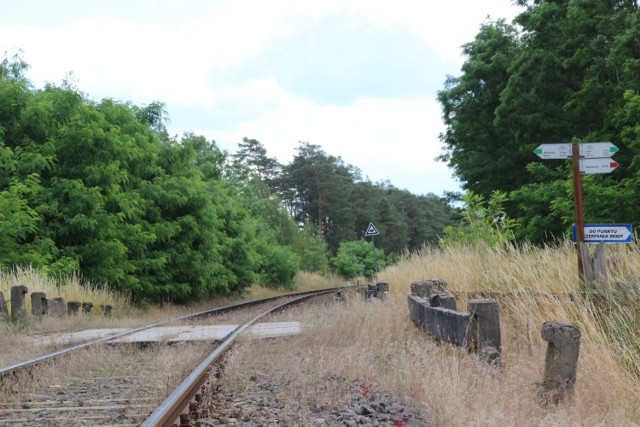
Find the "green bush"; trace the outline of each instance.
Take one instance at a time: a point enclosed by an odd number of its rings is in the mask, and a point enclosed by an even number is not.
[[[338,274],[348,279],[360,276],[372,277],[375,273],[386,266],[386,262],[384,256],[384,252],[380,249],[375,248],[375,264],[374,261],[374,251],[371,244],[363,240],[345,242],[341,243],[334,261]]]

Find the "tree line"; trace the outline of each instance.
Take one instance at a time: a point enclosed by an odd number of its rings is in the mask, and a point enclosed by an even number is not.
[[[129,294],[133,300],[188,302],[202,297],[241,293],[254,283],[292,289],[294,274],[301,269],[323,273],[343,263],[335,261],[343,243],[352,242],[344,248],[343,260],[355,241],[357,247],[369,222],[375,222],[382,233],[378,241],[384,257],[436,242],[444,227],[451,224],[452,210],[444,199],[433,195],[417,196],[386,183],[373,183],[362,178],[358,170],[312,144],[302,143],[293,161],[285,166],[268,157],[260,141],[245,138],[233,156],[219,149],[215,142],[193,133],[170,137],[166,128],[168,117],[162,102],[139,106],[112,99],[92,100],[67,81],[37,90],[25,76],[28,66],[17,54],[6,54],[0,65],[0,267],[31,265],[47,274],[61,277],[76,272],[98,286],[105,285]],[[341,270],[346,275],[371,273],[364,268]]]
[[[540,161],[532,152],[540,144],[568,143],[575,139],[584,142],[612,142],[621,150],[613,157],[621,166],[611,174],[583,175],[584,218],[587,223],[638,223],[640,218],[640,14],[636,0],[519,0],[515,3],[524,9],[511,24],[501,20],[484,22],[474,40],[462,46],[466,58],[459,77],[449,76],[438,96],[447,130],[440,136],[446,151],[440,158],[451,167],[467,191],[488,200],[497,194],[504,197],[504,214],[515,221],[511,225],[516,239],[541,243],[563,238],[574,221],[572,183],[570,161]]]

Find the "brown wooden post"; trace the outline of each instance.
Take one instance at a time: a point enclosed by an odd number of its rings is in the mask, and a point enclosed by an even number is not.
[[[575,139],[572,143],[572,160],[573,180],[574,202],[574,206],[576,226],[576,242],[578,262],[578,272],[580,281],[585,283],[585,276],[583,260],[583,251],[587,247],[583,248],[584,244],[584,226],[583,211],[582,190],[579,159],[580,159],[579,146]]]

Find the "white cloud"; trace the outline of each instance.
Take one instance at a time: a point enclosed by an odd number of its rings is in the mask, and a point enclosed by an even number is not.
[[[319,145],[326,153],[342,157],[345,162],[357,166],[373,181],[389,180],[398,188],[406,188],[415,193],[433,192],[439,194],[445,190],[454,191],[459,188],[444,164],[432,160],[441,153],[438,135],[443,129],[440,119],[439,105],[432,99],[405,100],[401,99],[385,100],[362,98],[347,106],[319,105],[307,99],[280,96],[278,107],[259,117],[238,123],[232,130],[223,132],[202,128],[195,131],[215,140],[224,149],[233,152],[237,143],[244,137],[255,138],[265,145],[269,156],[276,157],[281,163],[288,163],[296,152],[299,140]]]
[[[169,111],[185,107],[200,111],[202,116],[242,117],[241,121],[221,123],[201,122],[185,130],[193,130],[219,142],[223,148],[231,148],[245,136],[259,139],[273,156],[284,162],[290,160],[299,140],[321,145],[327,153],[342,156],[345,161],[358,166],[373,180],[389,179],[395,185],[419,193],[457,188],[444,164],[431,161],[441,152],[438,135],[442,128],[439,106],[433,98],[409,99],[376,99],[374,94],[367,94],[346,105],[324,105],[285,91],[274,77],[256,71],[248,79],[236,74],[238,69],[247,69],[266,47],[304,32],[310,24],[319,23],[328,17],[341,17],[340,25],[354,26],[367,25],[413,33],[427,45],[437,60],[446,64],[450,73],[457,74],[461,62],[459,45],[472,40],[485,16],[512,18],[519,11],[506,0],[453,0],[437,3],[412,0],[398,0],[392,4],[381,0],[267,1],[259,0],[209,1],[195,0],[152,0],[153,12],[159,16],[167,5],[182,5],[185,12],[193,4],[203,13],[197,15],[181,14],[181,20],[155,19],[152,13],[142,22],[132,20],[123,7],[108,15],[73,19],[73,11],[60,5],[60,10],[67,14],[63,24],[56,25],[53,15],[47,28],[32,26],[0,26],[0,48],[24,47],[26,60],[32,67],[30,76],[38,86],[46,82],[59,83],[69,71],[73,72],[79,88],[93,98],[111,97],[140,104],[158,100],[166,103]],[[438,86],[444,81],[444,75],[432,75]],[[181,124],[173,122],[176,128],[183,128]]]

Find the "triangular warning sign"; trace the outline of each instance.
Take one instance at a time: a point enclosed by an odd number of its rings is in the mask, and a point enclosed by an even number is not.
[[[364,236],[372,236],[379,235],[379,232],[372,222],[371,224],[370,222]]]

